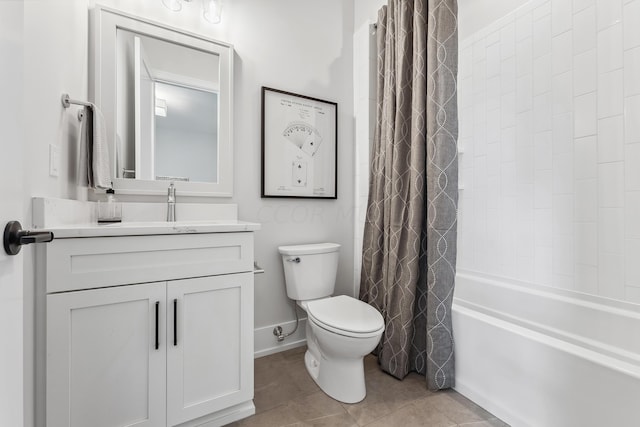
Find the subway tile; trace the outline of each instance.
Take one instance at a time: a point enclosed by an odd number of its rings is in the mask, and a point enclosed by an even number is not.
[[[576,138],[597,134],[597,118],[596,95],[595,93],[589,93],[587,94],[578,96],[574,98],[574,135]]]
[[[558,115],[553,116],[552,132],[553,144],[553,154],[560,154],[570,152],[573,150],[573,116],[570,112],[566,114]]]
[[[597,60],[596,49],[591,49],[573,57],[573,72],[574,94],[576,96],[595,91],[597,87]]]
[[[598,216],[599,248],[600,252],[615,254],[622,254],[624,248],[625,226],[625,212],[627,207],[623,208],[600,208]],[[640,238],[640,234],[637,236]]]
[[[503,198],[506,197],[513,197],[517,196],[516,177],[516,170],[515,161],[513,162],[503,163],[501,167],[501,185]]]
[[[610,163],[599,164],[598,169],[598,201],[600,207],[624,207],[624,162],[614,162]]]
[[[625,98],[624,103],[625,143],[631,143],[640,142],[640,95]]]
[[[553,76],[552,81],[552,90],[553,106],[552,110],[554,115],[570,113],[573,109],[573,96],[572,73],[568,70],[567,72]]]
[[[551,96],[550,91],[533,97],[533,117],[534,131],[538,132],[552,129],[552,119]]]
[[[618,115],[598,120],[598,162],[602,163],[620,161],[624,160],[624,130],[623,115]]]
[[[554,275],[573,276],[574,270],[574,246],[573,235],[557,235],[554,231],[553,242],[553,256],[552,263],[553,261],[552,271]],[[560,285],[561,287],[565,287],[567,285]]]
[[[536,247],[541,247],[552,248],[552,211],[550,207],[545,209],[534,209],[534,224],[535,234],[534,243]]]
[[[517,274],[516,279],[525,282],[533,282],[535,278],[535,261],[533,257],[526,257],[518,256],[516,262],[516,268]]]
[[[595,6],[591,6],[578,12],[574,13],[573,20],[573,45],[574,53],[578,54],[596,47],[596,21]]]
[[[573,0],[573,8],[574,12],[577,12],[586,8],[590,6],[594,6],[595,0]]]
[[[551,15],[546,15],[533,22],[533,56],[534,58],[551,53]]]
[[[640,262],[637,261],[640,259],[640,239],[625,239],[625,284],[633,286],[640,287]]]
[[[501,150],[499,141],[496,143],[491,143],[487,144],[487,177],[499,175],[501,159]]]
[[[533,146],[528,146],[526,147],[517,147],[516,164],[516,179],[519,184],[524,183],[533,183],[534,179],[534,171]]]
[[[574,211],[574,218],[576,222],[596,222],[598,217],[598,212],[597,183],[596,179],[589,179],[585,180],[576,180],[574,186],[575,186]]]
[[[597,160],[597,139],[594,135],[589,137],[579,138],[574,141],[574,172],[576,180],[596,179],[598,175]]]
[[[469,77],[458,79],[457,93],[458,99],[458,106],[460,109],[469,107],[473,107],[473,88],[472,79]]]
[[[500,51],[500,43],[496,43],[491,45],[486,48],[486,73],[487,77],[491,77],[498,76],[500,73],[501,60]]]
[[[486,35],[485,40],[485,41],[487,48],[500,42],[500,30],[496,30]],[[488,55],[488,50],[487,53]]]
[[[572,70],[572,42],[573,38],[572,31],[567,31],[553,37],[552,42],[552,66],[553,74],[559,74]]]
[[[534,268],[535,266],[534,277],[535,283],[550,286],[552,283],[552,270],[553,260],[551,248],[545,247],[536,247],[535,249]]]
[[[622,22],[622,0],[596,0],[597,22],[597,29],[600,30]]]
[[[563,274],[559,274],[553,273],[552,282],[552,286],[561,289],[574,290],[574,275]]]
[[[552,132],[550,131],[540,132],[534,134],[534,166],[535,170],[543,170],[552,169],[552,156],[553,152],[552,147]]]
[[[559,235],[568,235],[573,236],[574,210],[574,194],[554,194],[552,200],[553,206],[552,217],[553,223],[552,230],[554,236]]]
[[[603,118],[621,114],[623,113],[623,101],[624,97],[623,92],[623,70],[619,69],[614,71],[599,75],[598,80],[598,94],[597,98],[598,104],[598,118]]]
[[[598,293],[600,296],[620,299],[624,297],[624,277],[625,273],[624,266],[624,255],[610,254],[599,252],[598,268]],[[636,264],[640,265],[637,261]]]
[[[582,222],[580,223],[576,223],[574,230],[574,259],[577,264],[589,265],[596,266],[598,263],[598,236],[596,224],[592,222]]]
[[[500,86],[501,94],[503,95],[511,92],[515,92],[516,85],[516,81],[515,56],[512,56],[503,60],[501,65]]]
[[[486,139],[488,144],[500,142],[501,135],[500,112],[500,108],[492,109],[486,112]]]
[[[515,126],[515,92],[512,92],[501,96],[501,126],[503,129]]]
[[[533,143],[532,120],[532,112],[529,110],[516,114],[516,143],[517,149],[521,149],[524,147],[532,147]]]
[[[547,54],[533,60],[533,94],[538,95],[550,91],[552,78],[551,55]]]
[[[516,155],[516,140],[515,127],[511,127],[502,130],[501,141],[501,162],[510,162],[515,161]]]
[[[500,84],[500,77],[496,76],[487,79],[486,86],[486,91],[485,108],[488,110],[496,109],[500,108],[501,97]]]
[[[525,74],[531,73],[533,57],[533,52],[532,37],[527,38],[523,39],[516,42],[516,76],[521,76]]]
[[[624,212],[624,234],[624,238],[636,239],[640,239],[640,221],[638,220],[640,217],[640,192],[636,191],[631,191],[626,193]]]
[[[640,142],[635,144],[626,144],[625,149],[625,162],[624,166],[625,172],[625,191],[640,191]],[[638,221],[640,221],[640,217],[638,217]]]
[[[552,181],[552,170],[536,170],[534,173],[534,209],[551,209],[552,207],[553,196]]]
[[[618,23],[598,32],[597,39],[598,63],[598,72],[603,73],[622,68],[624,60],[623,51],[623,37],[622,24]]]
[[[468,78],[472,76],[473,70],[473,52],[472,47],[467,47],[459,51],[459,78]]]
[[[624,51],[624,95],[628,97],[629,96],[640,94],[640,47],[639,47]]]
[[[574,181],[573,166],[573,157],[571,153],[567,153],[565,154],[555,155],[553,161],[553,194],[571,194],[574,190],[573,185]]]
[[[526,74],[516,79],[516,93],[515,97],[516,103],[516,113],[532,109],[533,104],[533,95],[532,74]]]
[[[575,264],[574,289],[580,292],[592,294],[597,294],[598,290],[598,270],[597,266],[591,265]]]
[[[548,1],[539,1],[538,4],[534,5],[533,14],[533,20],[534,22],[550,16],[552,11],[551,2],[547,0]]]
[[[572,2],[565,0],[551,0],[552,12],[552,34],[557,35],[571,29],[573,13],[572,8]]]
[[[485,60],[486,56],[486,43],[484,38],[478,40],[474,42],[472,49],[473,57],[473,64],[475,65]],[[474,65],[474,69],[476,68]]]
[[[504,59],[512,57],[515,55],[515,25],[512,21],[502,27],[500,31],[501,58]]]
[[[627,3],[623,6],[624,46],[625,50],[640,46],[640,32],[638,28],[640,21],[640,0],[634,0],[634,1]]]
[[[629,302],[640,304],[640,287],[630,286],[625,286],[625,294],[624,299]]]
[[[515,30],[516,42],[521,41],[532,36],[533,27],[532,26],[533,20],[532,16],[532,12],[529,11],[517,17],[515,23]]]

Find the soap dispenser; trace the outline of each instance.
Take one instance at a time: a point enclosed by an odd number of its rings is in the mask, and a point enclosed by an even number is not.
[[[112,189],[107,189],[106,191],[107,197],[106,201],[98,201],[98,223],[114,223],[121,222],[122,218],[122,207],[121,203],[116,200],[115,195],[115,191]]]

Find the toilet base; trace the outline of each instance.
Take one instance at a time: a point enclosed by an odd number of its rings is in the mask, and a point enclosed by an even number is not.
[[[358,357],[351,359],[343,359],[335,360],[318,357],[316,357],[309,348],[305,354],[305,365],[308,372],[317,385],[328,395],[334,399],[344,403],[356,403],[362,401],[366,396],[366,392],[363,357]]]

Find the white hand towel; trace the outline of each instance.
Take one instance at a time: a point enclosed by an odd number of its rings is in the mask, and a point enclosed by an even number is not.
[[[108,143],[106,129],[106,124],[103,116],[99,109],[94,105],[92,105],[93,115],[93,138],[92,161],[93,182],[94,188],[105,189],[112,188],[112,179],[110,169]]]
[[[112,188],[112,180],[110,170],[108,146],[107,145],[106,127],[102,114],[96,106],[92,105],[91,107],[86,108],[81,131],[80,166],[81,176],[86,178],[82,184],[86,184],[91,188],[105,189]]]

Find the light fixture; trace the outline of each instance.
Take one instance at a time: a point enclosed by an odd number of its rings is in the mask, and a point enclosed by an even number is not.
[[[205,20],[211,23],[216,24],[221,22],[222,0],[202,0],[203,16]],[[162,0],[162,4],[168,9],[172,11],[177,12],[181,10],[183,6],[183,3],[189,3],[193,0]]]
[[[215,24],[220,23],[221,20],[222,4],[221,0],[203,0],[203,15],[206,20],[211,23]]]

